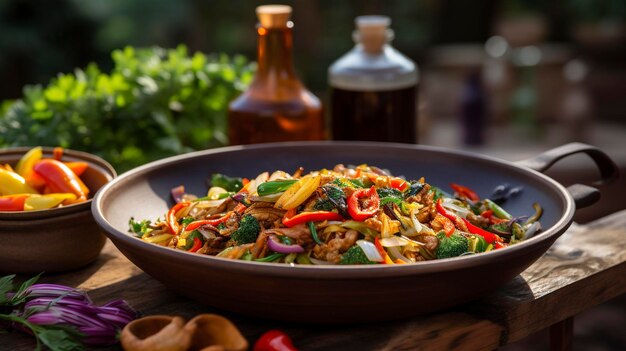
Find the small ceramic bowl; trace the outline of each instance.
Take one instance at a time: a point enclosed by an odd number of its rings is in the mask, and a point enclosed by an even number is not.
[[[63,161],[80,161],[89,163],[89,167],[81,177],[90,192],[88,201],[59,208],[35,211],[13,212],[0,211],[0,272],[30,274],[44,272],[48,273],[66,271],[81,267],[95,260],[103,247],[106,239],[96,224],[91,213],[91,197],[104,185],[116,176],[116,171],[108,162],[92,154],[65,149]],[[30,147],[0,150],[0,164],[8,163],[14,166]],[[52,148],[44,148],[43,153],[46,158],[52,157]]]

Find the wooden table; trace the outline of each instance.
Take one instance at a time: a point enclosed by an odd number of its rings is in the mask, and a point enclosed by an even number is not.
[[[116,298],[123,298],[145,315],[156,314],[180,315],[189,318],[199,313],[220,313],[232,319],[252,344],[264,331],[274,328],[284,329],[302,350],[425,350],[456,349],[491,350],[516,341],[545,328],[550,328],[553,349],[569,349],[572,342],[572,316],[626,292],[626,209],[582,226],[574,224],[543,257],[512,281],[495,292],[479,300],[445,311],[402,321],[339,327],[312,325],[295,325],[234,315],[205,306],[176,295],[132,264],[109,242],[95,263],[79,271],[42,277],[40,281],[75,286],[85,289],[97,304]],[[34,346],[32,339],[17,332],[0,334],[0,348],[10,350],[31,350]],[[107,349],[115,350],[121,348],[117,345]]]

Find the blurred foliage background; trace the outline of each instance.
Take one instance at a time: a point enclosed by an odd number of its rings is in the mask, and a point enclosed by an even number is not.
[[[572,83],[562,71],[573,60],[584,60],[587,75],[585,92],[595,107],[584,114],[623,123],[626,111],[622,103],[626,86],[626,3],[622,0],[560,0],[547,2],[538,0],[415,0],[296,0],[280,2],[293,5],[295,65],[302,79],[309,88],[325,101],[328,92],[326,72],[329,65],[353,46],[354,17],[369,14],[390,15],[395,33],[394,46],[419,64],[422,74],[420,122],[423,128],[433,121],[455,119],[468,78],[477,71],[492,72],[484,47],[489,37],[500,36],[507,40],[510,47],[538,46],[547,59],[536,67],[536,98],[522,109],[543,120],[559,122],[562,110],[554,95],[566,94]],[[59,86],[63,79],[88,79],[93,72],[112,76],[121,69],[112,52],[127,47],[150,47],[175,48],[182,44],[188,49],[178,55],[179,62],[192,60],[195,52],[205,53],[208,61],[223,63],[226,69],[237,67],[231,80],[221,80],[207,95],[219,90],[229,99],[243,89],[253,69],[248,63],[256,57],[255,7],[269,1],[141,0],[1,0],[0,5],[0,100],[5,100],[1,118],[6,125],[13,125],[13,132],[19,131],[24,125],[7,124],[8,110],[12,110],[12,118],[21,113],[24,120],[31,117],[29,109],[9,109],[11,99],[24,98],[25,105],[37,103],[37,94],[46,94],[44,90],[23,87],[34,84]],[[179,91],[170,90],[167,98],[150,100],[156,107],[143,105],[129,95],[128,100],[139,120],[150,117],[157,126],[154,110],[165,110],[170,124],[184,131],[172,142],[170,127],[162,125],[156,132],[160,140],[155,149],[150,143],[115,146],[119,155],[102,151],[90,141],[63,138],[49,139],[32,137],[31,131],[7,144],[55,142],[99,152],[123,170],[161,156],[224,144],[225,139],[219,135],[227,102],[223,102],[214,112],[191,108],[197,118],[222,119],[213,130],[205,131],[205,144],[199,143],[174,120],[180,114],[170,108]],[[496,83],[485,81],[486,96],[489,101],[490,123],[500,123],[509,114],[511,101],[522,81],[512,62],[507,61],[503,77]],[[69,113],[60,119],[67,121],[66,132],[73,137],[69,131],[96,118],[72,119]],[[152,51],[143,55],[158,57],[165,66],[167,53]],[[201,81],[195,70],[194,83],[179,80],[177,90]],[[126,75],[124,83],[140,85],[139,76]],[[57,78],[60,72],[72,75],[77,67],[82,73],[71,78]],[[160,85],[165,78],[147,74]],[[46,130],[38,127],[29,125],[43,135]],[[129,128],[125,133],[136,135],[136,130]],[[106,104],[99,103],[98,108],[108,108]],[[137,149],[147,154],[137,156]],[[121,143],[129,138],[120,136]]]

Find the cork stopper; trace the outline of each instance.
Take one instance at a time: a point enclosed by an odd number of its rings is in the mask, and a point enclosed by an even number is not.
[[[391,23],[391,19],[386,16],[380,16],[376,15],[374,16],[362,16],[356,17],[355,22],[357,29],[354,35],[356,41],[362,44],[365,51],[369,53],[380,53],[385,43],[393,39],[393,31],[389,27]]]
[[[264,5],[256,7],[256,13],[259,21],[262,27],[267,28],[281,28],[288,27],[289,19],[291,15],[292,11],[292,7],[287,5]]]

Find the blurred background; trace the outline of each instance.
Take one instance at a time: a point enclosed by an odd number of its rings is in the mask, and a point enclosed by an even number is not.
[[[617,162],[626,175],[626,0],[564,0],[550,1],[528,0],[418,0],[414,1],[386,0],[298,0],[281,2],[293,5],[295,67],[305,85],[324,101],[328,102],[327,70],[330,64],[353,47],[354,16],[371,14],[390,15],[395,33],[394,46],[418,64],[420,72],[418,121],[420,133],[419,143],[467,149],[511,160],[519,160],[570,141],[581,141],[601,147]],[[244,88],[254,67],[246,63],[256,59],[255,7],[268,1],[138,0],[0,0],[0,101],[4,101],[0,110],[0,145],[55,143],[60,141],[34,137],[47,132],[29,120],[55,120],[44,112],[64,99],[63,85],[76,84],[56,77],[81,67],[86,77],[96,76],[99,88],[129,90],[114,76],[102,76],[124,62],[129,67],[138,54],[128,50],[118,53],[115,61],[112,52],[129,46],[175,48],[182,44],[186,46],[178,60],[197,51],[209,55],[226,53],[216,61],[229,64],[219,69],[226,88],[214,89],[209,94],[223,94],[222,100],[212,100],[207,108],[221,118],[229,100]],[[170,139],[160,140],[161,154],[142,155],[149,146],[134,144],[118,154],[102,152],[121,170],[164,155],[224,144],[223,136],[215,133],[197,135],[186,144]],[[619,349],[626,344],[624,336],[597,323],[577,323],[577,335],[580,349]],[[599,205],[578,212],[576,220],[583,222],[625,208],[626,184],[624,177],[616,184],[602,189],[603,199]],[[583,181],[590,182],[598,178],[589,160],[582,155],[563,162],[547,173],[565,184]],[[74,128],[59,142],[69,145],[92,145],[87,136],[72,142],[74,132],[80,134],[82,129]],[[183,124],[169,125],[163,115],[151,112],[146,115],[169,128],[186,128]],[[625,326],[625,317],[622,313],[611,317],[610,325]],[[86,124],[82,115],[68,114],[65,121]],[[156,83],[141,83],[144,90],[159,88],[161,83],[155,78]],[[55,89],[39,90],[24,87],[53,84]],[[608,315],[592,311],[591,322]],[[521,345],[539,349],[548,345],[539,343]],[[480,127],[470,130],[463,129],[467,122]],[[214,140],[206,145],[192,143],[196,140]],[[118,98],[114,103],[119,107],[129,103]],[[23,98],[26,108],[13,102]],[[101,103],[97,107],[108,113],[106,106]],[[140,65],[151,63],[149,55]],[[85,68],[92,62],[98,70]],[[165,110],[175,110],[170,101]],[[16,129],[24,134],[13,137]],[[205,62],[196,57],[194,62]]]

